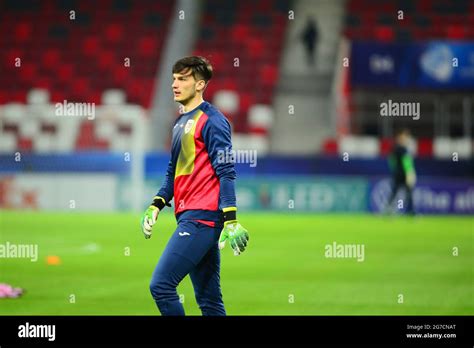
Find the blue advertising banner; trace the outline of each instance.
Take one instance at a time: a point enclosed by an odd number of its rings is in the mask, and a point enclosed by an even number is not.
[[[249,164],[239,163],[235,164],[238,177],[257,178],[261,176],[294,176],[333,175],[374,176],[389,175],[389,169],[387,159],[382,157],[372,159],[352,158],[350,162],[343,161],[340,156],[329,157],[317,156],[266,156],[258,157],[258,165],[252,168]],[[16,154],[0,155],[0,173],[5,174],[36,173],[113,173],[127,176],[131,171],[131,161],[127,161],[123,153],[97,152],[80,152],[80,153],[45,155],[21,153],[21,161],[16,161]],[[415,158],[415,165],[420,176],[455,177],[474,178],[474,160],[461,160],[457,162],[430,158]],[[145,157],[145,174],[148,179],[161,179],[165,174],[169,159],[169,153],[148,153]]]
[[[311,212],[365,212],[367,207],[368,182],[366,178],[354,176],[312,176],[304,177],[290,176],[284,177],[268,176],[253,179],[241,178],[236,184],[237,197],[239,209],[244,210],[268,210],[286,212],[298,211]]]
[[[421,178],[414,189],[413,200],[416,212],[422,214],[458,214],[463,215],[467,214],[474,215],[474,182],[469,180],[461,181]],[[391,181],[387,178],[370,179],[369,190],[369,205],[368,210],[372,212],[382,212],[385,208],[391,192]],[[399,192],[393,207],[394,211],[398,210],[397,201],[405,198],[405,192]]]
[[[356,87],[388,87],[399,88],[446,89],[467,90],[474,89],[474,43],[462,42],[431,41],[431,42],[407,44],[398,44],[367,42],[353,42],[351,53],[351,84]]]
[[[360,177],[346,177],[340,176],[336,177],[316,176],[267,176],[252,179],[248,178],[240,178],[236,184],[236,192],[239,211],[276,211],[289,213],[294,212],[312,212],[316,213],[343,212],[359,213],[367,211],[367,204],[368,182],[366,178]],[[128,186],[124,182],[118,187],[119,207],[124,210],[128,207],[130,193],[124,189]],[[161,183],[159,180],[148,180],[146,186],[147,198],[143,199],[145,203],[155,194]]]

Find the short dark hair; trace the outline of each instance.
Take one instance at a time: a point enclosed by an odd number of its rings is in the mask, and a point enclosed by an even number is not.
[[[205,58],[201,56],[188,56],[183,58],[182,58],[175,62],[172,69],[172,73],[180,73],[184,70],[192,70],[192,76],[197,80],[203,79],[207,83],[211,79],[213,74],[213,70],[212,66],[209,61]]]

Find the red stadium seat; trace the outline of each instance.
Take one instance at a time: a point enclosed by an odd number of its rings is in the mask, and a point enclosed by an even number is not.
[[[90,36],[92,37],[86,37],[82,42],[82,50],[85,55],[95,55],[99,49],[100,45],[99,38]]]
[[[61,90],[52,90],[51,92],[50,99],[52,103],[61,103],[68,98],[69,98],[69,95],[67,95]]]
[[[149,57],[155,54],[157,50],[158,44],[156,39],[152,37],[144,37],[139,39],[138,44],[138,53],[142,55],[142,56]]]
[[[239,93],[240,105],[240,109],[243,113],[247,113],[247,112],[251,105],[256,104],[255,99],[253,94],[248,92],[241,92],[243,93]]]
[[[101,70],[102,71],[106,70],[110,70],[117,61],[113,52],[108,51],[104,51],[99,55],[98,60],[98,66]]]
[[[69,63],[64,63],[66,64],[62,64],[58,67],[57,74],[58,80],[61,82],[71,82],[72,76],[73,78],[74,70],[73,65]]]
[[[455,40],[458,40],[465,39],[467,35],[467,31],[465,27],[462,25],[451,25],[446,28],[446,34],[447,38]]]
[[[93,128],[93,123],[92,123],[88,121],[83,121],[80,126],[79,136],[77,140],[76,141],[76,149],[80,150],[84,150],[88,149],[93,148],[94,140],[95,138]]]
[[[122,65],[120,65],[114,68],[112,80],[117,86],[125,86],[127,82],[130,78],[130,68],[126,67]]]
[[[394,40],[394,32],[392,27],[386,26],[379,26],[375,28],[375,38],[378,40],[385,42],[389,42]]]
[[[33,83],[33,87],[40,88],[44,89],[51,90],[53,85],[53,82],[51,77],[40,77],[36,79],[35,80]]]
[[[31,24],[27,22],[21,22],[17,24],[15,28],[14,33],[15,40],[22,41],[27,41],[31,39],[32,29]]]
[[[118,24],[114,23],[107,26],[105,30],[105,39],[108,41],[112,42],[116,42],[120,41],[123,37],[123,25]]]
[[[247,50],[249,55],[251,59],[256,59],[264,54],[265,50],[265,46],[261,39],[256,37],[254,37],[246,41]]]
[[[89,84],[89,80],[87,78],[81,77],[83,78],[76,78],[73,83],[71,89],[72,95],[76,98],[82,98],[86,95],[88,94],[90,86]]]
[[[380,153],[382,156],[386,156],[392,151],[393,143],[393,139],[389,139],[385,138],[381,140],[380,145]]]
[[[244,39],[245,40],[249,35],[249,31],[248,26],[240,24],[235,26],[232,29],[231,35],[231,39],[235,42],[238,42]]]
[[[216,71],[220,71],[221,69],[225,69],[224,65],[228,63],[229,63],[230,65],[231,61],[226,61],[223,53],[216,51],[215,52],[211,52],[208,54],[204,54],[205,57],[209,59],[212,63],[213,66]]]
[[[8,91],[0,90],[0,105],[8,103],[10,100],[10,93]]]
[[[19,74],[20,78],[24,81],[30,82],[35,80],[36,69],[36,65],[24,64],[20,70],[19,68]]]
[[[417,155],[417,156],[422,157],[431,157],[433,154],[433,144],[432,139],[427,139],[423,138],[418,140]]]
[[[17,49],[8,49],[6,52],[5,57],[4,66],[9,68],[14,67],[17,61],[17,57],[18,58],[22,59],[24,57],[24,53],[23,50]]]
[[[52,49],[47,49],[42,55],[41,61],[42,67],[43,67],[49,70],[56,70],[60,62],[60,53],[58,49],[56,49],[50,48]]]
[[[327,155],[337,155],[338,153],[338,143],[336,139],[327,139],[324,141],[323,148],[323,153]]]
[[[264,86],[272,86],[276,84],[278,77],[278,70],[276,66],[267,64],[262,67],[260,71],[260,76],[259,76]]]
[[[28,138],[19,138],[17,143],[18,147],[18,150],[29,152],[32,151],[33,146],[32,141],[32,139]]]

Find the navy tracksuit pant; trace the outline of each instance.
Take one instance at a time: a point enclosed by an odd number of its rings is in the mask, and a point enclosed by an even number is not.
[[[396,178],[392,180],[392,189],[389,200],[388,201],[389,206],[391,206],[397,194],[400,189],[404,188],[406,192],[407,205],[406,206],[406,212],[413,215],[415,213],[414,209],[413,200],[413,189],[409,186],[406,184],[406,180],[405,179],[401,180]]]
[[[222,226],[211,227],[199,222],[191,220],[186,220],[178,223],[177,228],[170,239],[154,271],[150,285],[150,291],[162,315],[184,315],[184,308],[180,302],[176,289],[185,276],[189,274],[193,285],[196,299],[203,315],[219,316],[226,315],[222,298],[220,283],[220,251],[217,246]]]

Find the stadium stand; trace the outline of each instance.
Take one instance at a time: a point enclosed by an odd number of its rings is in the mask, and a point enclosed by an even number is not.
[[[399,127],[409,127],[416,138],[413,148],[414,153],[420,157],[434,157],[442,159],[449,158],[455,152],[462,158],[470,158],[473,152],[472,141],[469,136],[472,132],[472,124],[469,120],[472,115],[472,93],[459,88],[453,90],[428,88],[386,87],[382,88],[350,86],[349,77],[345,76],[346,80],[342,81],[347,97],[349,116],[349,134],[338,134],[333,138],[324,139],[321,152],[326,155],[334,155],[346,152],[351,148],[351,154],[366,157],[387,156],[391,145],[391,140],[386,131]],[[352,43],[394,44],[403,45],[414,43],[426,43],[435,40],[442,40],[447,43],[459,43],[472,41],[474,37],[474,28],[471,24],[474,18],[474,5],[472,1],[464,0],[453,2],[442,0],[430,0],[410,1],[400,0],[385,2],[377,2],[369,0],[350,0],[346,4],[345,26],[342,34]],[[421,104],[422,117],[414,123],[411,119],[393,119],[388,127],[382,124],[379,106],[381,102],[390,98],[402,102],[416,102]],[[393,57],[376,57],[380,70],[393,68]],[[437,62],[442,62],[438,50]]]
[[[239,105],[237,109],[232,109],[228,116],[233,122],[235,133],[254,132],[248,121],[249,111],[252,105],[257,104],[271,105],[278,79],[278,71],[287,21],[287,14],[289,6],[289,1],[273,1],[267,0],[256,2],[248,0],[242,1],[229,1],[207,0],[197,45],[194,53],[209,57],[218,73],[206,92],[208,99],[213,100],[217,92],[223,90],[235,93]]]
[[[116,139],[127,135],[130,129],[130,117],[110,117],[91,122],[83,118],[62,123],[59,118],[46,116],[54,110],[51,105],[65,101],[106,105],[140,105],[145,113],[151,106],[152,91],[156,84],[156,74],[175,1],[144,1],[139,4],[130,1],[108,0],[98,3],[87,1],[73,2],[1,1],[0,27],[3,34],[0,40],[0,53],[2,68],[0,80],[0,104],[6,104],[4,111],[0,110],[1,151],[8,152],[15,150],[41,152],[55,151],[124,149],[125,141]],[[219,9],[206,12],[203,16],[194,53],[204,55],[210,59],[217,73],[206,93],[206,98],[221,107],[233,124],[237,144],[264,144],[258,149],[267,152],[272,113],[271,107],[278,76],[279,63],[285,31],[289,1],[281,0],[274,2],[267,0],[255,4],[249,0],[223,2],[209,0],[204,2],[205,9]],[[25,115],[20,111],[29,106],[36,105],[37,112],[28,116],[28,122],[23,122]]]
[[[155,76],[174,1],[170,0],[159,1],[145,0],[140,2],[109,0],[98,2],[88,0],[79,2],[69,1],[15,1],[0,1],[0,59],[1,63],[0,90],[0,104],[7,104],[0,119],[0,127],[2,151],[7,153],[13,149],[38,151],[103,149],[114,148],[108,141],[115,136],[100,137],[108,132],[97,129],[104,122],[92,123],[85,120],[68,121],[67,126],[57,117],[46,117],[46,113],[53,109],[46,106],[49,102],[54,103],[73,102],[103,104],[105,98],[110,100],[106,104],[124,103],[142,106],[146,110],[150,105]],[[26,123],[19,112],[22,104],[30,105],[39,103],[44,105],[37,116],[30,114]],[[112,129],[117,137],[128,127],[122,127],[119,119]],[[118,90],[119,98],[114,101],[108,97],[110,89]],[[59,143],[50,136],[57,134],[63,140]],[[33,101],[41,95],[39,102]]]
[[[347,11],[345,20],[346,26],[343,34],[352,40],[373,40],[386,42],[397,41],[410,41],[436,39],[469,40],[474,39],[474,28],[471,24],[474,19],[474,3],[468,0],[450,1],[446,0],[396,1],[379,2],[368,0],[349,0],[347,6]],[[399,20],[398,11],[402,11],[403,18]]]

